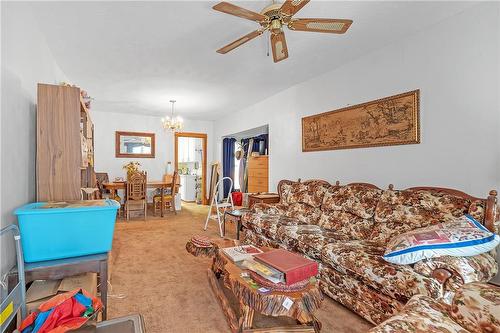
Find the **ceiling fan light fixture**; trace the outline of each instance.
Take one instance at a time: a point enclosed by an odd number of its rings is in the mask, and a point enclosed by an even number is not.
[[[260,14],[229,3],[224,1],[214,6],[212,9],[225,13],[257,22],[260,26],[260,28],[217,50],[218,53],[225,54],[244,44],[262,34],[263,32],[268,31],[270,39],[274,62],[278,62],[288,58],[288,50],[283,28],[284,25],[293,31],[304,31],[335,34],[344,34],[349,28],[353,20],[343,19],[305,18],[296,19],[292,17],[311,0],[286,0],[281,4],[274,2],[262,10]]]
[[[271,21],[270,28],[272,32],[278,33],[282,31],[282,24],[280,20],[278,19],[274,19]]]

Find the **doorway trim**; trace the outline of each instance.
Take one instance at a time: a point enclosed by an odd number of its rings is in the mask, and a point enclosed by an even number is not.
[[[178,171],[178,137],[183,137],[202,138],[202,147],[203,151],[202,162],[202,204],[207,206],[208,202],[206,195],[206,190],[207,156],[207,133],[183,132],[175,132],[174,149],[174,156],[175,170]]]

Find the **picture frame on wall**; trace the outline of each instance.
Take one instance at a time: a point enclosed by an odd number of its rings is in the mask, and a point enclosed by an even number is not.
[[[115,134],[115,157],[120,158],[155,158],[155,133],[136,132],[116,131]]]
[[[344,149],[397,145],[416,144],[420,143],[420,125],[419,121],[420,105],[420,90],[414,90],[408,92],[383,98],[368,102],[302,118],[302,151],[305,152]]]

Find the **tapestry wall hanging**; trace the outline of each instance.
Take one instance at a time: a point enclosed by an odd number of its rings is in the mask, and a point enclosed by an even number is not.
[[[419,106],[419,90],[408,92],[328,112],[302,118],[302,152],[314,151],[381,146],[412,144],[420,143]]]

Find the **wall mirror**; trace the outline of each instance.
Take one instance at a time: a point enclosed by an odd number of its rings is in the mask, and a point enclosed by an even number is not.
[[[130,132],[116,131],[115,134],[115,156],[119,158],[130,158],[128,157],[137,158],[155,158],[155,133]]]

